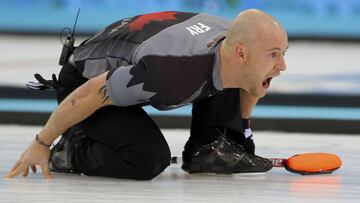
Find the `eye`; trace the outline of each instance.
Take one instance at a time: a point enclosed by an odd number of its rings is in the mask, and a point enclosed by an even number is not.
[[[272,58],[276,58],[277,56],[277,52],[273,52],[268,55]]]

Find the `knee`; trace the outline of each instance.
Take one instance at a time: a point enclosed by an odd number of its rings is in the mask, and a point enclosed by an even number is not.
[[[159,163],[154,163],[146,165],[142,172],[140,173],[138,177],[137,177],[134,179],[141,180],[151,180],[158,176],[161,173],[166,169],[169,164],[170,163],[161,162],[157,162]]]
[[[170,154],[170,150],[168,151],[163,151],[162,153],[155,157],[146,159],[146,160],[142,165],[139,172],[140,172],[138,177],[135,178],[138,180],[150,180],[156,177],[166,169],[170,164],[171,155]]]

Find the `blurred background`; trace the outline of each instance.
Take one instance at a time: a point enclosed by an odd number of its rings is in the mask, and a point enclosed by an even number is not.
[[[289,35],[289,49],[286,56],[287,71],[272,82],[269,94],[261,100],[253,115],[256,128],[262,130],[301,131],[325,133],[340,133],[360,134],[360,64],[358,59],[360,55],[360,0],[323,0],[319,1],[307,0],[148,0],[144,1],[126,0],[2,0],[0,10],[0,123],[43,124],[56,105],[52,92],[36,92],[25,89],[25,83],[33,78],[33,74],[37,72],[48,78],[54,73],[58,73],[61,67],[57,65],[62,46],[59,39],[60,31],[65,27],[72,28],[78,8],[81,8],[75,34],[77,44],[109,24],[123,18],[145,13],[169,10],[192,12],[201,12],[224,17],[231,20],[242,10],[253,8],[264,10],[279,20]],[[189,126],[191,106],[173,111],[159,112],[147,107],[150,114],[164,127],[186,128]]]
[[[142,1],[120,0],[2,0],[0,11],[1,15],[0,30],[4,32],[54,33],[58,33],[62,28],[73,24],[75,15],[78,8],[82,9],[77,30],[80,33],[93,33],[105,26],[119,19],[144,13],[160,11],[173,10],[193,12],[203,12],[232,19],[242,10],[252,8],[257,8],[265,11],[276,17],[283,25],[286,29],[291,37],[328,38],[360,39],[360,0],[323,0],[319,1],[307,0],[150,0]]]

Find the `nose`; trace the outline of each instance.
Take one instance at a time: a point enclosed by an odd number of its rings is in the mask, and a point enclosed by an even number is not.
[[[280,70],[281,71],[285,71],[286,69],[286,65],[285,61],[284,56],[282,56],[278,65],[278,67]]]

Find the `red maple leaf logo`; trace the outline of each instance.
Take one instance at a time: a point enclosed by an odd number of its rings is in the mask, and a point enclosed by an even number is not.
[[[166,20],[176,20],[176,18],[174,15],[178,12],[171,11],[167,11],[169,12],[161,12],[146,14],[142,15],[135,20],[129,24],[130,28],[130,31],[140,30],[147,24],[151,21],[161,21],[159,22]]]

